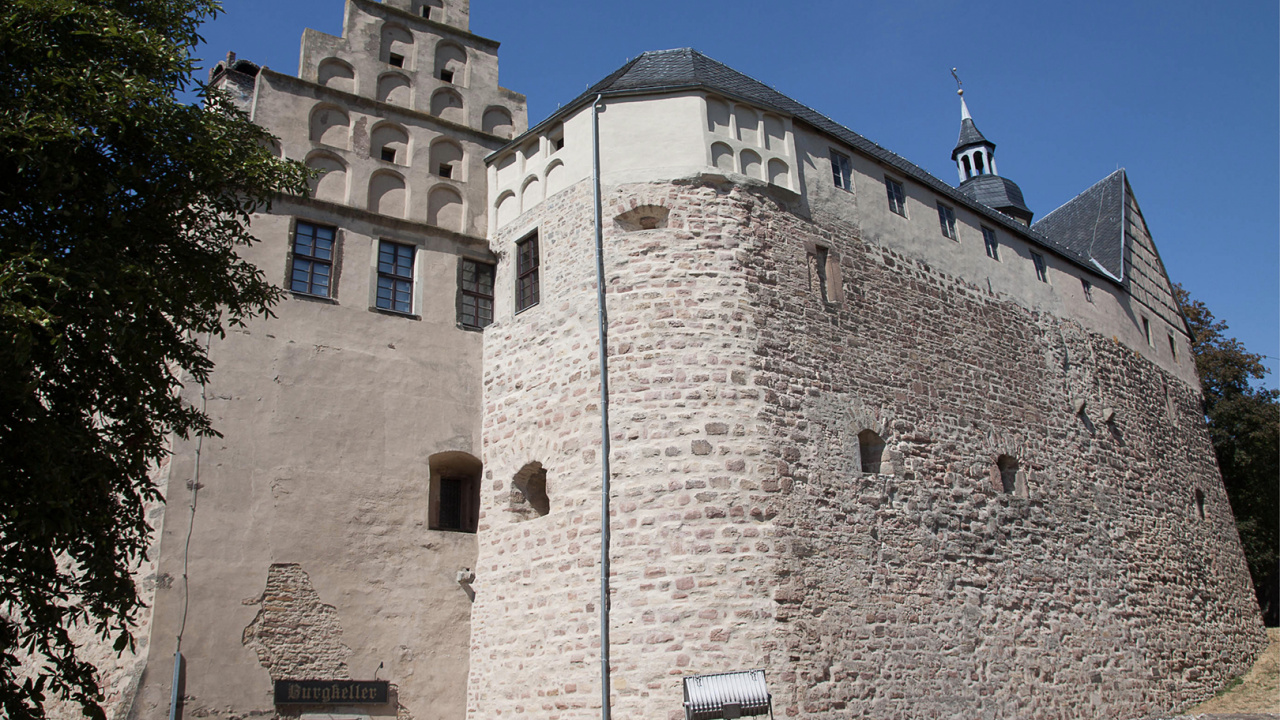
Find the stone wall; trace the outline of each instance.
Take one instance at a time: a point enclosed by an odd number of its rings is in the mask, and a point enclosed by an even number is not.
[[[1209,694],[1250,662],[1265,640],[1199,408],[1199,393],[1121,345],[859,238],[853,224],[811,222],[787,209],[788,194],[696,182],[626,185],[605,192],[612,404],[614,717],[680,719],[681,675],[765,667],[779,717],[1129,717],[1176,706]],[[499,257],[499,321],[486,332],[483,514],[473,622],[469,717],[587,718],[598,714],[599,413],[590,187],[584,183],[551,198],[495,237],[492,248]],[[503,289],[514,287],[512,246],[536,228],[542,248],[542,303],[515,316]],[[542,518],[512,511],[511,480],[532,461],[546,467],[550,512]],[[657,229],[627,232],[612,219],[652,204],[671,211]],[[863,474],[858,432],[872,429],[886,442],[880,472]],[[1004,492],[996,462],[1003,455],[1018,463],[1013,492]],[[820,267],[841,292],[821,293]]]

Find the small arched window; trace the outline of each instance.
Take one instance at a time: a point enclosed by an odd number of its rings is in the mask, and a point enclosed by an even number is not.
[[[462,86],[466,85],[466,72],[467,58],[465,50],[454,44],[445,42],[437,46],[435,57],[435,73],[437,78],[444,82]]]
[[[380,57],[382,61],[396,67],[407,69],[412,69],[413,53],[413,36],[406,28],[393,24],[388,24],[383,27],[381,36],[382,42]]]
[[[382,161],[403,165],[410,165],[408,136],[403,128],[391,123],[381,123],[372,130],[370,137],[370,148],[371,156]]]
[[[442,88],[433,94],[430,105],[430,114],[439,118],[459,123],[465,122],[463,98],[457,92],[447,88]]]
[[[858,434],[861,469],[864,474],[881,474],[885,444],[882,438],[875,432],[869,429],[865,429]]]
[[[973,175],[971,164],[969,157],[966,155],[961,157],[961,161],[964,169],[965,177],[967,179],[971,178]]]
[[[451,451],[434,454],[428,458],[430,473],[429,502],[429,525],[431,529],[473,533],[477,530],[480,500],[480,479],[482,467],[480,460],[465,452]]]
[[[981,175],[984,173],[984,162],[983,153],[980,151],[974,154],[974,163],[975,161],[976,174]]]

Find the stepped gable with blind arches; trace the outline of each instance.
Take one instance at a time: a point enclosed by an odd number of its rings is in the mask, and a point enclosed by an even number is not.
[[[683,719],[683,677],[762,668],[777,718],[1141,718],[1206,698],[1247,667],[1266,641],[1205,425],[1186,326],[1126,175],[1120,171],[1036,222],[962,101],[956,187],[804,105],[689,48],[644,53],[530,129],[524,97],[498,84],[497,42],[472,33],[467,0],[346,0],[342,37],[306,31],[297,76],[229,57],[210,78],[278,138],[277,152],[317,170],[310,197],[283,197],[251,222],[259,243],[243,252],[288,292],[276,315],[212,341],[213,379],[183,392],[205,408],[223,437],[174,442],[171,462],[157,474],[168,503],[156,511],[157,553],[138,579],[150,605],[138,654],[98,653],[112,717],[141,719],[194,718],[586,719],[600,716],[601,412],[596,288],[592,112],[598,117],[610,387],[612,717]]]

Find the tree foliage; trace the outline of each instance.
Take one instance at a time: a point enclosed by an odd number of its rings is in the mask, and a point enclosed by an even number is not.
[[[305,172],[299,165],[276,159],[267,149],[270,137],[217,94],[208,94],[204,109],[179,103],[173,95],[190,85],[198,24],[221,10],[216,0],[6,0],[0,4],[0,279],[0,709],[11,720],[43,717],[43,701],[50,694],[78,701],[89,716],[102,717],[94,668],[78,656],[67,627],[85,623],[120,651],[132,645],[129,627],[141,605],[130,575],[149,543],[143,504],[160,499],[147,471],[165,457],[167,436],[212,433],[206,416],[178,399],[179,376],[204,382],[212,368],[200,340],[267,310],[280,293],[235,251],[250,240],[248,218],[279,192],[305,193]],[[23,679],[17,664],[22,653],[41,663],[38,678]]]
[[[1262,356],[1247,351],[1239,341],[1226,335],[1227,323],[1217,320],[1201,301],[1191,299],[1184,289],[1175,285],[1175,293],[1194,336],[1192,348],[1203,391],[1208,427],[1259,601],[1268,625],[1277,625],[1280,620],[1280,570],[1280,391],[1255,386],[1253,381],[1263,379],[1267,373]]]

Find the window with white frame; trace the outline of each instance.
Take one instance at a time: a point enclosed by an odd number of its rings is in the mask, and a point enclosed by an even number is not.
[[[885,183],[889,207],[891,211],[904,217],[906,216],[905,201],[905,193],[903,184],[886,176]]]
[[[379,244],[377,287],[375,306],[380,309],[403,313],[412,313],[414,246],[382,240]]]
[[[999,247],[997,238],[994,230],[985,226],[981,226],[985,249],[987,256],[994,260],[999,260]]]
[[[958,240],[955,216],[953,208],[938,201],[937,206],[941,232],[944,237],[954,240]]]
[[[848,191],[852,191],[851,174],[851,166],[850,157],[831,148],[830,153],[830,157],[834,187]]]
[[[1037,279],[1046,283],[1048,282],[1047,275],[1047,268],[1044,257],[1038,253],[1032,252],[1031,255],[1035,269]]]

